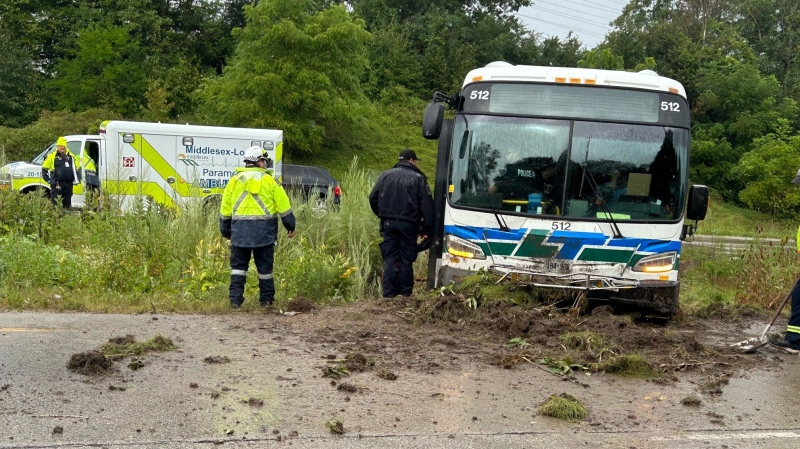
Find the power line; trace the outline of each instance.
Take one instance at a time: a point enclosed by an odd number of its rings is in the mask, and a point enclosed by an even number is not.
[[[561,13],[559,12],[546,9],[541,7],[536,9],[541,11],[566,18],[579,22],[603,28],[608,28],[608,23],[604,24],[599,22],[595,22],[587,20],[574,17],[568,14]]]
[[[587,14],[591,14],[591,12],[576,10],[564,7],[562,3],[552,3],[547,1],[541,0],[537,0],[536,3],[542,3],[547,4],[553,6],[562,7],[562,8]],[[587,4],[581,2],[577,0],[571,0],[570,4],[575,4],[579,6],[585,6],[589,8],[597,9],[599,6],[591,6]],[[607,12],[612,13],[619,14],[620,11],[604,7],[604,8],[599,9],[603,12]],[[588,0],[582,0],[588,3],[594,5],[600,5]]]
[[[590,35],[601,38],[606,37],[595,32],[594,32],[577,28],[576,27],[568,26],[562,24],[541,19],[525,15],[518,13],[514,13],[518,16],[544,23],[556,26],[567,29],[573,31],[578,31],[582,33]]]

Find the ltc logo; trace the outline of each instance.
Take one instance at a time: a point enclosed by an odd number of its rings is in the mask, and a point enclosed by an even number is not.
[[[188,166],[198,166],[199,164],[194,159],[190,159],[185,156],[185,154],[178,154],[178,157],[177,155],[178,160],[182,162]]]
[[[135,158],[133,157],[123,157],[123,167],[126,168],[133,168],[135,165]]]

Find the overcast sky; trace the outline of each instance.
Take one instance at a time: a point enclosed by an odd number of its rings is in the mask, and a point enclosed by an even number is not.
[[[521,8],[518,14],[519,19],[530,29],[546,36],[557,36],[564,39],[571,29],[574,35],[590,50],[602,41],[610,28],[609,23],[618,17],[628,0],[533,0],[534,6]]]

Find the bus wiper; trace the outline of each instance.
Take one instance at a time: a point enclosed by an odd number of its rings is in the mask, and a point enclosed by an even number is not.
[[[486,186],[486,182],[482,178],[483,191],[491,210],[495,217],[497,221],[501,231],[509,233],[510,229],[497,208],[495,207],[494,203],[488,193],[488,186]]]
[[[587,182],[596,198],[599,200],[605,216],[606,216],[607,222],[611,224],[614,234],[614,238],[623,238],[618,225],[600,192],[597,184],[590,169],[588,168],[588,164],[585,162],[579,166],[583,169],[583,175],[588,182]]]

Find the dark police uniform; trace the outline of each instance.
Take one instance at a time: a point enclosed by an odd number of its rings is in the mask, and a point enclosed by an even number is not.
[[[381,254],[384,260],[384,266],[382,283],[383,297],[390,298],[396,295],[411,296],[413,289],[414,279],[412,263],[416,260],[418,251],[417,236],[430,236],[432,231],[433,209],[433,201],[426,177],[410,160],[418,160],[412,150],[405,149],[400,154],[400,161],[391,169],[381,174],[369,196],[370,204],[373,211],[381,220],[380,229],[383,241],[380,245]]]

